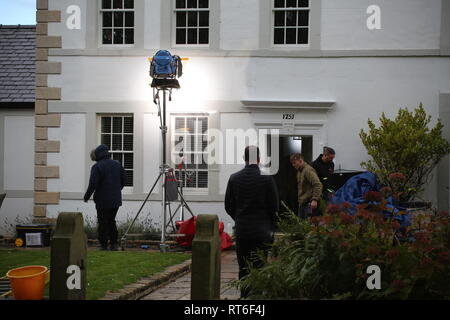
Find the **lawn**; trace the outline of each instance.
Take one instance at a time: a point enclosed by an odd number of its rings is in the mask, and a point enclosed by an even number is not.
[[[117,290],[128,284],[135,282],[141,278],[149,276],[162,271],[169,266],[181,263],[190,258],[190,254],[178,253],[168,253],[137,251],[119,251],[115,252],[105,251],[88,251],[87,274],[87,300],[93,300],[98,299],[103,297],[107,290]],[[10,250],[4,249],[0,249],[0,277],[5,276],[8,270],[18,267],[30,265],[37,265],[50,266],[50,249],[14,249]],[[45,293],[48,295],[48,285]]]

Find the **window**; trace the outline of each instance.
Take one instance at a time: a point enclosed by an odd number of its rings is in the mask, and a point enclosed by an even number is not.
[[[309,43],[309,27],[310,13],[309,0],[274,0],[273,15],[273,24],[274,28],[273,37],[273,45],[305,45]]]
[[[178,180],[183,181],[179,184],[187,188],[200,189],[204,189],[208,188],[208,179],[207,150],[208,138],[207,134],[208,126],[208,117],[202,116],[176,116],[174,120],[175,122],[175,132],[173,132],[174,147],[172,153],[172,159],[175,159],[176,175]],[[183,161],[185,166],[182,168],[178,165]]]
[[[134,184],[134,161],[133,142],[134,138],[133,134],[134,130],[133,116],[101,116],[101,143],[107,145],[112,156],[112,159],[120,162],[124,168],[127,176],[126,186],[131,188]]]
[[[176,34],[175,36],[177,45],[205,45],[209,44],[209,19],[210,15],[209,8],[209,0],[175,0],[175,24]]]
[[[129,45],[134,44],[134,29],[135,23],[134,0],[102,0],[101,12],[102,34],[102,44],[107,45]]]

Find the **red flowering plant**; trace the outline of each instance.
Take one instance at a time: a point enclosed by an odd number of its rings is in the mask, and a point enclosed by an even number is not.
[[[386,200],[378,194],[373,193],[366,195],[366,202],[358,206],[356,214],[348,213],[348,203],[338,206],[330,205],[325,215],[302,220],[286,207],[287,213],[279,224],[280,229],[285,235],[277,240],[270,250],[269,258],[265,260],[265,265],[259,269],[250,269],[249,275],[234,283],[237,288],[250,288],[250,298],[257,299],[450,299],[450,216],[444,212],[435,216],[415,219],[413,224],[406,229],[410,241],[399,241],[397,236],[400,228],[399,222],[393,217],[388,217],[380,212],[380,207],[374,206],[371,202],[377,200],[380,204]],[[367,283],[370,275],[367,267],[377,265],[381,271],[381,290],[368,290]]]

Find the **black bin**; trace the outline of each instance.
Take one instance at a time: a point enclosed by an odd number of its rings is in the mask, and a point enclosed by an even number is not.
[[[30,247],[46,247],[50,246],[50,240],[53,226],[46,224],[28,224],[24,225],[17,225],[16,228],[17,239],[21,239],[23,246]]]

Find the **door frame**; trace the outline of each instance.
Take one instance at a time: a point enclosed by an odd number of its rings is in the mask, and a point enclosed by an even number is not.
[[[328,139],[327,134],[327,118],[325,113],[318,113],[313,116],[305,117],[302,111],[293,112],[292,110],[287,111],[283,110],[276,110],[279,112],[252,112],[251,115],[255,128],[258,132],[259,137],[262,131],[277,130],[279,137],[286,136],[312,136],[313,144],[312,156],[313,160],[322,153],[324,146],[327,146]],[[294,119],[283,119],[286,113],[295,114]],[[264,173],[273,174],[273,170],[266,170]],[[280,163],[272,163],[273,169]],[[277,145],[276,153],[279,154],[279,146]],[[272,154],[274,151],[274,147],[272,144]],[[262,155],[263,157],[268,155]]]

